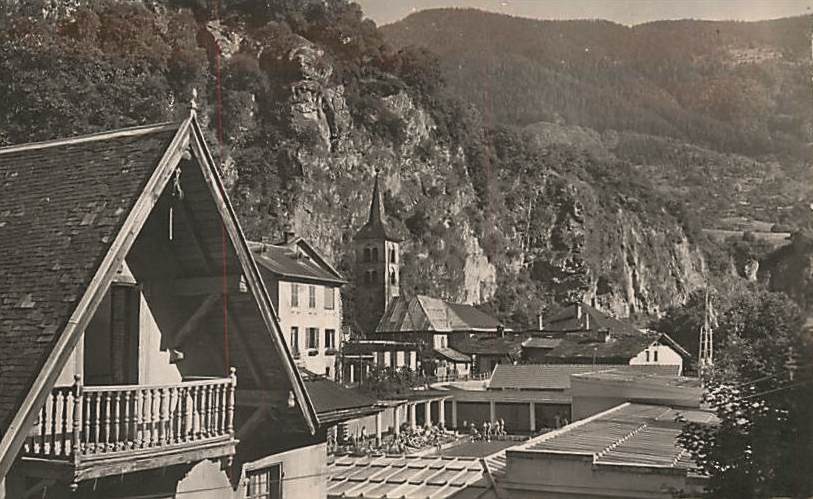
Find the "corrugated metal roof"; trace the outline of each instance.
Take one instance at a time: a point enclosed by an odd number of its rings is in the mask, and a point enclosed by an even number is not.
[[[710,413],[698,410],[685,410],[653,405],[626,403],[589,418],[571,424],[561,429],[537,437],[522,445],[511,449],[520,452],[550,452],[581,454],[592,454],[594,463],[609,465],[617,464],[688,469],[695,466],[676,442],[683,425],[675,420],[680,415],[694,421],[714,423],[716,418]]]

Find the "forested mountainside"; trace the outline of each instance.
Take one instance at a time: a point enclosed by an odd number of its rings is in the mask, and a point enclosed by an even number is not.
[[[774,222],[807,223],[811,181],[810,144],[813,138],[813,104],[810,85],[810,16],[758,22],[664,21],[628,27],[605,21],[538,21],[467,9],[440,9],[419,12],[382,29],[388,41],[397,47],[415,45],[431,48],[439,57],[450,90],[480,108],[486,123],[525,127],[538,134],[537,141],[544,144],[568,142],[582,148],[587,144],[629,164],[651,179],[656,189],[691,203],[708,227],[718,226],[722,217],[741,216]]]
[[[402,283],[404,294],[426,293],[453,300],[481,304],[515,327],[535,325],[537,314],[552,304],[575,299],[592,300],[618,314],[655,314],[686,299],[690,292],[703,284],[704,257],[697,244],[702,235],[686,206],[655,190],[649,180],[616,155],[600,155],[563,143],[534,144],[527,130],[493,125],[492,117],[466,104],[445,86],[434,56],[417,48],[392,49],[357,6],[344,0],[313,1],[291,0],[219,2],[219,11],[203,0],[96,2],[47,0],[26,2],[3,0],[0,5],[0,145],[19,143],[183,117],[193,88],[200,91],[199,106],[216,159],[220,162],[243,226],[251,238],[277,238],[286,224],[321,248],[352,281],[343,292],[349,326],[353,323],[351,238],[366,218],[374,168],[382,169],[387,215],[402,234]]]

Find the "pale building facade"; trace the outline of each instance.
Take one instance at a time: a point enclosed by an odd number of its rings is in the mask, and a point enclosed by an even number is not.
[[[251,243],[252,250],[262,270],[263,279],[269,292],[288,346],[297,366],[313,373],[335,379],[341,368],[338,361],[342,345],[342,304],[340,289],[345,282],[341,275],[318,253],[307,242],[288,233],[285,240],[279,244]]]

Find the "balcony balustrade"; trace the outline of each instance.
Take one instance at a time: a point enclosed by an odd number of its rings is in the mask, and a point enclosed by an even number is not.
[[[177,384],[150,385],[83,386],[78,376],[73,386],[55,387],[48,397],[26,442],[23,453],[24,460],[44,466],[45,461],[69,466],[75,481],[99,475],[91,470],[94,464],[138,460],[148,461],[155,457],[174,457],[176,463],[191,460],[181,454],[209,448],[201,457],[219,457],[234,453],[234,423],[236,376],[232,368],[231,377],[181,382]],[[168,464],[154,461],[141,463],[142,469]]]

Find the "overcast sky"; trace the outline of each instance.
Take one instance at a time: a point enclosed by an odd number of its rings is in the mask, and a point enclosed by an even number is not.
[[[393,22],[419,10],[442,7],[470,7],[517,16],[541,19],[605,19],[628,25],[663,19],[682,19],[687,18],[721,20],[757,20],[793,16],[812,13],[813,0],[353,0],[362,5],[367,16],[375,20],[379,25]]]

